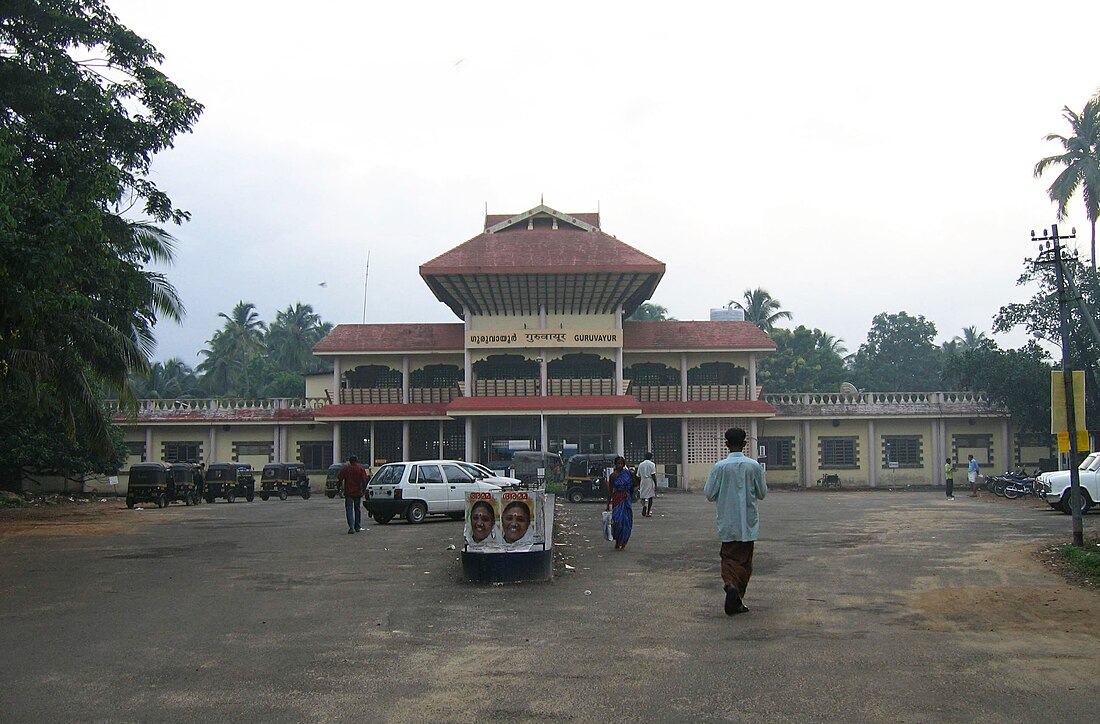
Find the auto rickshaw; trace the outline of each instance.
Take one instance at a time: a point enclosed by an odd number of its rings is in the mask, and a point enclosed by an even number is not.
[[[345,463],[336,463],[328,467],[325,484],[325,493],[328,498],[332,499],[338,496],[343,498],[343,487],[338,478],[339,474],[347,464]]]
[[[614,468],[615,453],[590,453],[573,455],[568,461],[565,485],[565,495],[570,502],[579,503],[585,500],[596,500],[607,501],[609,496],[608,485],[608,471]],[[631,497],[635,503],[638,499],[638,488],[634,487]]]
[[[159,508],[166,508],[172,501],[183,500],[189,505],[197,501],[194,479],[194,467],[188,463],[178,463],[171,466],[160,463],[138,463],[131,466],[129,470],[126,503],[128,508],[133,509],[138,502],[155,502]]]
[[[205,479],[205,499],[207,503],[212,503],[218,498],[223,498],[228,502],[232,504],[237,497],[242,497],[249,502],[253,502],[255,491],[255,481],[254,472],[250,464],[242,463],[211,463],[207,469]]]
[[[169,503],[177,501],[183,502],[187,505],[197,504],[200,502],[198,481],[200,473],[197,465],[187,462],[177,462],[169,465],[168,478],[168,499]]]
[[[311,493],[310,482],[301,463],[270,463],[265,465],[262,472],[260,498],[264,501],[268,500],[270,496],[277,495],[280,500],[285,500],[291,495],[299,495],[304,499],[309,499]]]

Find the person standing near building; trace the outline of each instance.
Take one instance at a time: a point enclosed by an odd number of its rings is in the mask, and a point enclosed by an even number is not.
[[[725,591],[724,612],[730,616],[748,611],[743,601],[752,571],[754,543],[759,537],[758,501],[765,497],[767,490],[763,467],[759,463],[743,454],[747,434],[740,428],[730,428],[725,433],[725,444],[729,451],[727,457],[714,465],[704,486],[704,494],[709,501],[717,503],[717,528],[720,541],[721,574]]]
[[[954,500],[953,495],[953,482],[954,468],[949,457],[945,459],[944,470],[946,485],[946,496],[947,500]]]
[[[654,453],[646,451],[644,460],[637,467],[637,474],[640,479],[639,496],[642,502],[642,517],[651,517],[653,501],[656,495],[656,466],[652,459]]]
[[[370,477],[369,472],[358,464],[357,456],[350,456],[347,464],[338,475],[338,481],[342,483],[348,529],[348,534],[353,534],[362,530],[361,523],[361,505],[363,489]]]
[[[968,455],[968,479],[971,489],[971,493],[970,497],[978,497],[977,486],[977,481],[979,466],[973,455]]]

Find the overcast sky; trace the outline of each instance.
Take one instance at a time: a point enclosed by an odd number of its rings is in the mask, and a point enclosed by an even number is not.
[[[207,107],[195,129],[155,163],[155,180],[194,220],[174,232],[180,242],[177,263],[168,271],[189,310],[184,325],[159,324],[157,360],[176,355],[193,364],[220,320],[240,299],[254,303],[265,320],[294,302],[311,303],[327,322],[362,322],[365,262],[370,253],[366,322],[458,322],[419,279],[418,266],[481,232],[484,212],[517,213],[544,202],[566,213],[601,211],[603,231],[665,262],[668,269],[652,300],[680,320],[702,319],[751,287],[765,287],[801,323],[842,337],[852,352],[864,341],[875,313],[904,311],[933,321],[943,342],[971,324],[988,334],[999,305],[1029,298],[1034,290],[1014,286],[1025,257],[1034,251],[1028,235],[1056,221],[1044,181],[1031,177],[1036,160],[1059,151],[1042,136],[1069,131],[1061,107],[1079,110],[1100,85],[1098,2],[863,2],[712,3],[488,2],[234,2],[202,0],[108,0],[120,20],[164,53],[166,74]],[[1076,226],[1087,252],[1087,222],[1079,200],[1063,227]],[[1004,346],[1020,346],[1023,332],[995,338]]]

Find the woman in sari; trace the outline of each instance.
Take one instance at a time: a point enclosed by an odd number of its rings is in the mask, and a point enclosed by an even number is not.
[[[632,532],[633,519],[632,502],[631,498],[634,485],[634,476],[626,466],[626,460],[621,456],[617,456],[614,460],[614,470],[609,479],[609,500],[608,507],[612,513],[612,534],[615,541],[615,550],[624,550]]]

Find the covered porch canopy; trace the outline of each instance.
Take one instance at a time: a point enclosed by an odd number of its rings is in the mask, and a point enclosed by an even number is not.
[[[627,316],[652,295],[665,271],[665,264],[599,230],[599,214],[564,214],[542,204],[515,216],[487,215],[484,232],[419,267],[421,276],[438,299],[449,306],[458,317],[465,319],[466,310],[472,315],[599,314],[610,314],[620,307]]]

